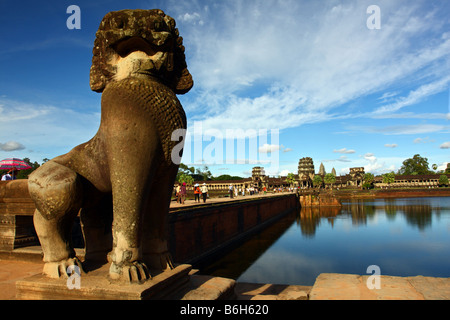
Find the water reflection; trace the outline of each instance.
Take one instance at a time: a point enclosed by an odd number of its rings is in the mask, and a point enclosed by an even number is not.
[[[433,198],[424,198],[422,199],[403,199],[365,200],[358,199],[356,200],[344,200],[341,208],[337,207],[324,207],[302,208],[296,220],[303,236],[308,237],[315,237],[316,229],[326,220],[332,227],[336,218],[350,218],[353,226],[367,225],[367,219],[373,218],[377,212],[385,212],[387,220],[394,221],[398,215],[403,215],[409,225],[416,227],[420,230],[424,230],[432,225],[432,213],[439,215],[441,208],[433,204]]]
[[[256,235],[214,263],[200,269],[203,273],[232,278],[242,282],[275,283],[312,285],[319,273],[330,272],[364,274],[368,266],[374,264],[380,266],[383,275],[412,276],[418,275],[444,277],[450,277],[450,197],[428,198],[357,200],[343,201],[342,207],[303,208],[286,216],[271,226]]]
[[[321,223],[322,218],[328,218],[327,220],[332,227],[334,223],[334,218],[338,216],[341,212],[341,208],[335,207],[321,207],[323,208],[316,207],[311,208],[302,208],[296,218],[296,222],[300,229],[303,236],[312,238],[315,234],[317,229]]]
[[[292,225],[295,219],[299,214],[300,210],[294,210],[292,213],[287,215],[265,229],[261,232],[253,236],[244,243],[235,247],[232,251],[224,256],[220,259],[213,262],[208,262],[196,265],[195,267],[201,269],[203,274],[219,275],[228,278],[236,279],[268,250]]]

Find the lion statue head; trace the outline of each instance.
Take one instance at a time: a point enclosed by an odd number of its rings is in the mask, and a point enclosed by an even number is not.
[[[125,10],[110,12],[101,21],[94,44],[92,64],[90,72],[90,86],[93,91],[102,92],[109,82],[122,79],[130,76],[142,76],[155,77],[167,85],[177,94],[183,94],[189,91],[193,85],[193,79],[187,68],[184,51],[183,40],[175,26],[175,20],[157,8],[153,10]]]

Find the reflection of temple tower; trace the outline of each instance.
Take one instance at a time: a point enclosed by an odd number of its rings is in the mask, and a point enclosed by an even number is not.
[[[302,187],[312,187],[312,181],[314,177],[315,173],[314,165],[313,162],[312,158],[308,157],[305,157],[299,160],[298,170],[299,180],[299,185]]]
[[[264,187],[268,188],[267,181],[267,177],[265,174],[264,168],[262,167],[254,167],[252,170],[252,182],[253,186],[259,188],[260,190]]]

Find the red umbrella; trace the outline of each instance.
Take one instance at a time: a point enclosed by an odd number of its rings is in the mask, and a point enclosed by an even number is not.
[[[0,170],[5,170],[12,169],[14,168],[18,170],[22,170],[31,169],[32,167],[24,161],[20,159],[16,158],[6,158],[8,159],[1,160],[0,163]]]
[[[0,170],[5,170],[14,169],[12,173],[14,180],[14,171],[17,170],[22,170],[31,169],[32,167],[24,161],[20,159],[16,158],[8,158],[1,161],[0,162]]]

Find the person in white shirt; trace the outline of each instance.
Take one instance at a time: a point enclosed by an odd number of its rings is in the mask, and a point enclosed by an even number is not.
[[[7,173],[2,176],[1,181],[13,180],[12,179],[12,178],[10,174],[8,173]]]
[[[202,188],[201,186],[201,190],[204,204],[206,202],[207,194],[208,194],[208,190],[206,184],[207,183],[203,183]]]

